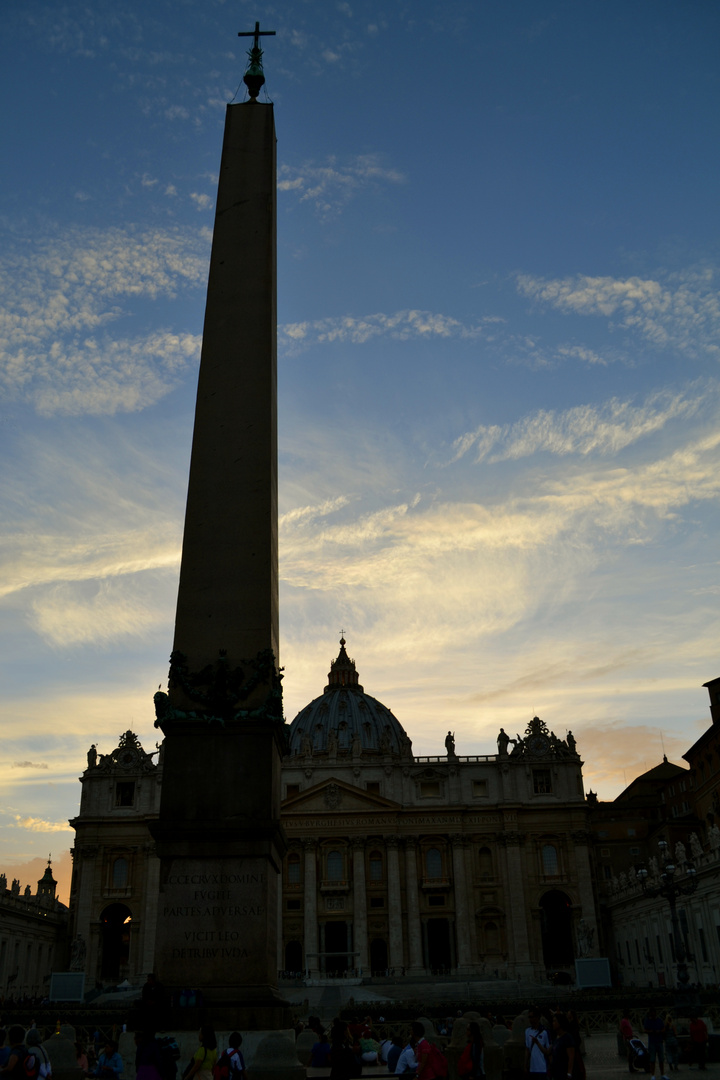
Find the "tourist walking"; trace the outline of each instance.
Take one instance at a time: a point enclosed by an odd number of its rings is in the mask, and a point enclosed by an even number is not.
[[[542,1025],[539,1010],[532,1008],[528,1011],[529,1025],[525,1031],[525,1072],[531,1077],[543,1077],[547,1075],[547,1060],[550,1054],[550,1039],[548,1033]]]
[[[679,1071],[679,1059],[680,1047],[675,1024],[671,1014],[667,1013],[664,1020],[664,1040],[667,1063],[669,1071]]]
[[[217,1040],[213,1027],[205,1024],[200,1030],[198,1036],[199,1046],[193,1057],[189,1067],[184,1074],[183,1080],[213,1080],[212,1071],[217,1059]]]
[[[700,1070],[705,1070],[706,1066],[706,1055],[708,1040],[708,1031],[705,1023],[695,1012],[691,1017],[689,1029],[690,1037],[691,1061],[696,1062]]]
[[[552,1024],[553,1030],[553,1038],[550,1062],[550,1074],[553,1080],[573,1080],[576,1052],[575,1040],[568,1029],[567,1017],[561,1012],[556,1012],[553,1016]]]
[[[657,1072],[661,1080],[669,1080],[664,1071],[664,1048],[663,1044],[664,1034],[664,1022],[658,1015],[654,1006],[649,1009],[648,1014],[643,1021],[643,1028],[647,1036],[651,1076],[655,1077],[657,1061]]]
[[[458,1061],[457,1070],[459,1076],[469,1078],[469,1080],[481,1080],[485,1077],[484,1068],[484,1041],[479,1024],[475,1021],[470,1021],[467,1029],[468,1041]]]

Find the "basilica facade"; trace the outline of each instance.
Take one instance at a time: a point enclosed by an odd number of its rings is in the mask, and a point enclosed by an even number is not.
[[[308,979],[441,974],[545,980],[548,970],[572,969],[576,956],[598,955],[596,907],[581,761],[571,734],[561,741],[536,717],[524,733],[510,740],[501,729],[496,755],[459,756],[449,732],[441,755],[416,756],[407,732],[389,709],[365,692],[342,640],[323,692],[288,725],[288,745],[282,771],[282,821],[287,838],[278,908],[278,970]],[[71,902],[71,932],[76,955],[82,955],[89,987],[127,979],[136,984],[153,966],[160,867],[148,826],[157,817],[163,768],[161,747],[149,754],[128,731],[109,755],[89,751],[79,814],[71,823],[76,831]]]

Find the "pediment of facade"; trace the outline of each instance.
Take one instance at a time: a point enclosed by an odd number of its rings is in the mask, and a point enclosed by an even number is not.
[[[320,813],[325,814],[329,811],[343,813],[400,810],[399,804],[376,793],[366,791],[335,779],[321,782],[286,800],[282,809],[283,814],[308,813]]]

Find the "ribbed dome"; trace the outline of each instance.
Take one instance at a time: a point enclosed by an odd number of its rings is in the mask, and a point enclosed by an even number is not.
[[[366,694],[359,682],[354,660],[349,659],[345,649],[345,639],[341,637],[338,657],[332,661],[327,685],[322,696],[315,699],[300,712],[291,723],[289,733],[290,755],[322,754],[357,757],[361,754],[407,756],[411,753],[411,743],[404,730],[391,711],[374,698]]]

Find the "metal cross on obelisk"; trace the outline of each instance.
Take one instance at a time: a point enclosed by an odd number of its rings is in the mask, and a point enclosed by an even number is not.
[[[255,102],[261,88],[265,81],[262,64],[262,58],[263,52],[259,45],[259,36],[274,36],[276,31],[259,31],[260,24],[256,21],[254,31],[246,32],[238,32],[238,36],[249,36],[254,38],[254,44],[248,52],[249,62],[248,67],[243,77],[243,81],[247,87],[250,98]]]

